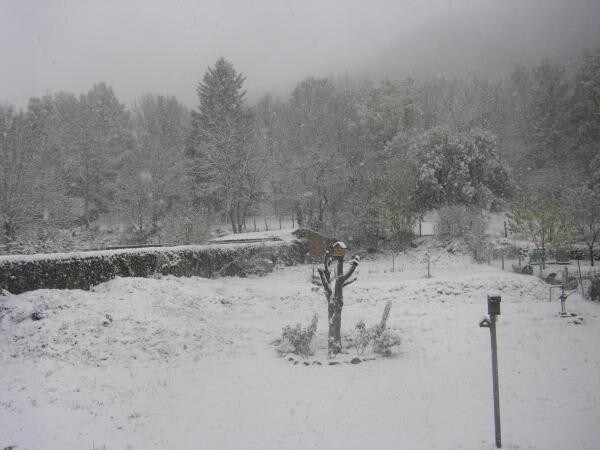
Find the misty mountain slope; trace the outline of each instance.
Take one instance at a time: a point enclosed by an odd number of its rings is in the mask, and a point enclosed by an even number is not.
[[[374,71],[391,77],[422,76],[471,76],[492,79],[508,75],[519,65],[528,66],[538,64],[544,56],[563,64],[572,63],[584,48],[592,49],[600,46],[600,32],[597,25],[600,14],[600,3],[586,0],[570,2],[537,0],[525,2],[466,2],[456,2],[456,6],[445,9],[443,14],[432,11],[430,20],[416,28],[403,34],[381,52]]]

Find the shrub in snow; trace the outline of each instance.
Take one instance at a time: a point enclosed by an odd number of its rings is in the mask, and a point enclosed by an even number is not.
[[[351,337],[352,345],[357,349],[357,354],[362,355],[368,346],[372,345],[375,353],[387,356],[391,355],[393,346],[400,345],[401,341],[400,337],[394,332],[386,328],[392,302],[388,301],[385,307],[381,321],[373,327],[367,329],[363,320],[356,323],[354,335]]]
[[[448,242],[460,237],[464,242],[475,260],[480,263],[485,261],[488,255],[487,249],[486,222],[483,216],[474,209],[463,206],[442,207],[439,211],[439,221],[436,226],[436,235],[441,241]]]
[[[591,300],[596,301],[600,301],[600,275],[596,274],[592,279],[591,283],[588,290],[588,296]]]
[[[355,326],[355,330],[354,335],[350,338],[352,339],[352,343],[356,349],[358,355],[362,355],[368,346],[371,341],[370,330],[367,329],[364,320],[359,320]]]
[[[219,275],[224,276],[235,276],[244,278],[250,275],[256,275],[263,276],[273,271],[274,263],[272,259],[261,257],[252,257],[252,258],[244,260],[245,259],[235,260],[227,264],[219,271]],[[274,256],[273,259],[277,259]]]
[[[283,328],[282,337],[276,343],[276,350],[281,355],[292,353],[302,356],[306,358],[314,353],[311,347],[312,339],[316,331],[318,322],[318,315],[314,313],[311,323],[307,328],[302,328],[299,322],[295,327],[287,326]]]
[[[391,356],[393,347],[397,346],[401,344],[401,340],[398,334],[389,329],[385,329],[381,334],[374,339],[373,344],[373,351],[378,354],[385,356]]]

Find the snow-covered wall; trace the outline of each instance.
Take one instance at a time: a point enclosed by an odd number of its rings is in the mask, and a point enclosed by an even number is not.
[[[205,245],[98,251],[55,254],[21,255],[0,256],[0,287],[15,294],[37,289],[88,289],[92,286],[116,277],[147,277],[155,274],[210,277],[217,275],[242,275],[249,270],[252,262],[259,264],[261,260],[288,265],[303,262],[306,252],[306,245],[302,240],[291,242],[271,242],[248,244],[222,245]]]

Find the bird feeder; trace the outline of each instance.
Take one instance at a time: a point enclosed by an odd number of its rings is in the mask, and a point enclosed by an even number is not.
[[[488,313],[490,316],[495,315],[493,316],[500,315],[500,307],[501,297],[499,296],[489,296],[487,297],[488,307]]]
[[[339,257],[343,258],[345,255],[347,247],[345,243],[340,241],[337,242],[332,245],[332,256],[335,257]]]

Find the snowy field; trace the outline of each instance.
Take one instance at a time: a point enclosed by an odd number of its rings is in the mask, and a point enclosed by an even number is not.
[[[548,286],[536,278],[472,264],[468,259],[444,254],[436,258],[428,280],[421,256],[414,254],[396,258],[394,273],[389,259],[365,260],[359,267],[358,281],[346,288],[342,328],[348,334],[360,318],[371,325],[380,319],[386,300],[393,304],[388,323],[403,339],[394,356],[353,364],[344,364],[356,355],[352,349],[336,359],[343,364],[331,365],[318,351],[308,366],[277,357],[272,344],[286,324],[308,324],[314,311],[320,315],[317,347],[325,346],[326,305],[323,293],[312,290],[310,265],[286,268],[262,278],[208,280],[200,278],[116,279],[88,291],[43,290],[0,298],[0,448],[15,446],[17,450],[38,449],[494,449],[489,331],[477,326],[487,312],[486,294],[502,295],[502,314],[498,323],[501,416],[504,449],[598,449],[600,444],[600,306],[573,294],[567,301],[567,310],[577,317],[559,318],[559,301],[548,302]]]

